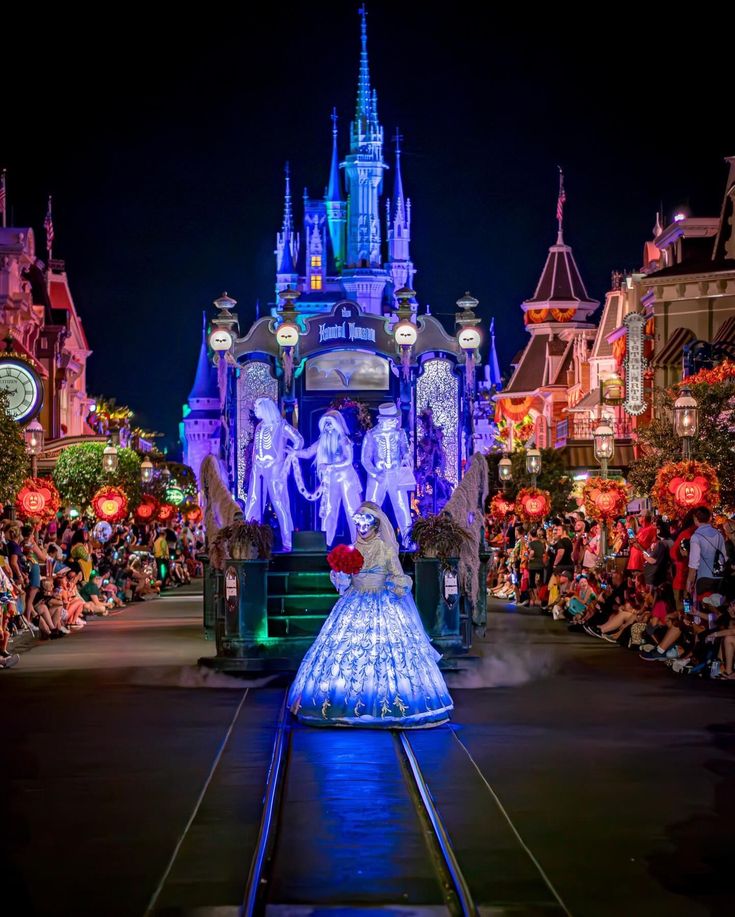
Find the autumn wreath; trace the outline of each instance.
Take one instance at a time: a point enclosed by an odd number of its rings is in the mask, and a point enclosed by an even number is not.
[[[538,522],[549,514],[551,510],[551,497],[548,491],[532,487],[519,490],[516,497],[515,510],[520,519],[525,523]]]
[[[58,490],[49,478],[29,477],[24,480],[15,502],[16,510],[22,520],[38,520],[45,523],[50,521],[56,514],[60,506],[60,498]]]
[[[97,518],[112,523],[122,522],[126,517],[128,512],[128,499],[126,494],[121,488],[110,485],[106,485],[100,488],[95,494],[91,502],[92,510]]]
[[[588,518],[607,521],[625,514],[629,498],[629,487],[624,481],[616,479],[606,479],[599,477],[591,477],[585,483],[582,493],[583,505]]]
[[[502,493],[497,493],[492,499],[490,505],[490,515],[494,521],[499,522],[503,521],[509,513],[514,512],[515,506],[513,501],[507,499]]]
[[[677,462],[668,462],[658,472],[652,494],[652,498],[660,513],[673,518],[681,515],[689,510],[699,506],[705,506],[711,509],[719,502],[719,483],[715,469],[707,463],[694,460],[684,460]]]

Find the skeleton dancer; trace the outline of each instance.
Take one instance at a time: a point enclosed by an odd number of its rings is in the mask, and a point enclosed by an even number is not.
[[[331,546],[335,537],[340,507],[343,507],[349,525],[351,542],[356,540],[356,530],[353,517],[362,500],[362,486],[353,464],[353,447],[345,420],[337,410],[328,410],[319,420],[319,438],[307,449],[295,453],[301,458],[316,458],[316,466],[321,494],[319,511],[322,531],[326,532],[326,543]]]
[[[390,499],[404,545],[407,541],[411,525],[410,506],[408,492],[416,487],[407,437],[399,425],[400,421],[397,407],[391,403],[380,404],[377,427],[367,431],[364,437],[361,456],[362,463],[368,475],[365,499],[381,507],[387,495]]]
[[[293,524],[290,510],[287,483],[291,462],[292,449],[297,450],[303,446],[303,437],[282,418],[275,403],[268,398],[258,398],[255,403],[254,412],[259,421],[255,431],[251,474],[245,516],[246,520],[262,521],[264,501],[270,498],[278,521],[284,550],[291,551]]]

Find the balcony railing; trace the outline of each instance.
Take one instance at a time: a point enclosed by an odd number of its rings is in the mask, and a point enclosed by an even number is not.
[[[573,418],[557,422],[555,431],[554,448],[560,448],[570,441],[592,441],[594,432],[600,421],[583,418]],[[633,429],[630,420],[616,420],[610,424],[616,440],[630,439],[632,435]]]

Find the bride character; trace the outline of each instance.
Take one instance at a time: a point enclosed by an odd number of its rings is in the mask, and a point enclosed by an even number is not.
[[[316,464],[321,493],[319,512],[322,531],[326,532],[326,543],[331,547],[335,537],[340,507],[344,507],[352,540],[356,538],[354,516],[360,504],[362,493],[362,486],[353,464],[353,448],[346,422],[338,410],[328,410],[318,419],[319,439],[307,449],[298,451],[296,455],[300,458],[316,457]]]
[[[302,722],[315,725],[345,725],[366,727],[401,728],[435,726],[448,720],[453,703],[437,664],[440,654],[431,646],[410,592],[411,580],[402,570],[395,535],[388,519],[375,503],[363,502],[354,518],[359,535],[355,545],[365,559],[362,570],[357,575],[332,574],[333,581],[343,592],[302,662],[289,692],[288,705]]]

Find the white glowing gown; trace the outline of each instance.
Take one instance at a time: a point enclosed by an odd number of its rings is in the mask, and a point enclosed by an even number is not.
[[[351,578],[351,585],[339,599],[301,664],[289,694],[289,707],[302,721],[319,725],[348,725],[366,727],[405,728],[436,725],[448,719],[454,706],[437,663],[440,655],[430,644],[410,592],[411,579],[404,575],[397,554],[384,541],[374,538],[368,541],[358,540],[355,546],[365,557],[363,571]]]

